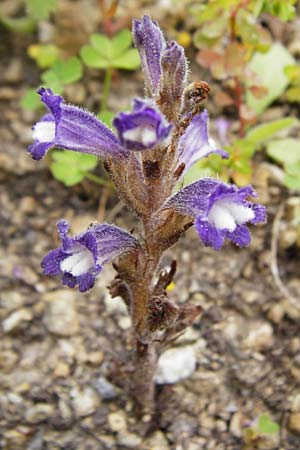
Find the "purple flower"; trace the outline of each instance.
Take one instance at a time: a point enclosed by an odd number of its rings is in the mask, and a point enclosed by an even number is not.
[[[150,149],[154,147],[159,143],[168,137],[172,127],[172,125],[168,124],[163,116],[159,111],[151,100],[145,100],[135,99],[133,103],[133,112],[127,113],[121,113],[114,119],[113,123],[117,130],[121,145],[130,150],[139,150]]]
[[[218,149],[213,139],[208,136],[208,126],[209,118],[207,110],[204,111],[194,117],[179,141],[179,164],[184,163],[185,167],[183,174],[194,164],[201,159],[208,156],[209,154],[214,153],[220,154],[222,158],[228,158],[228,153],[221,149]]]
[[[202,241],[205,245],[212,246],[215,250],[219,250],[224,243],[225,238],[229,239],[237,245],[241,247],[249,245],[251,240],[250,233],[245,224],[248,222],[254,224],[265,222],[266,218],[266,210],[264,206],[246,200],[248,196],[257,196],[251,185],[239,188],[234,185],[227,184],[211,178],[204,178],[188,186],[177,193],[166,202],[164,209],[168,208],[172,208],[184,215],[194,216],[196,229]]]
[[[66,104],[60,96],[56,95],[49,89],[42,88],[38,91],[42,101],[51,113],[46,115],[33,126],[33,137],[36,142],[29,147],[29,152],[33,158],[37,160],[41,159],[50,148],[55,147],[77,151],[92,154],[99,157],[113,156],[118,157],[123,157],[127,155],[126,150],[121,147],[116,137],[111,130],[92,114],[75,106]]]
[[[230,122],[226,119],[221,117],[215,120],[215,122],[217,129],[220,141],[222,145],[228,145],[228,142],[227,133],[230,126]]]
[[[70,227],[67,221],[61,220],[57,225],[58,232],[61,242],[61,246],[51,251],[43,258],[42,265],[44,274],[53,276],[62,275],[62,284],[72,288],[78,285],[80,292],[84,292],[92,288],[95,282],[95,279],[102,269],[103,264],[119,256],[123,253],[134,249],[137,245],[136,239],[126,232],[119,228],[113,225],[103,224],[97,224],[93,225],[85,232],[73,237],[69,237],[67,233]]]
[[[146,89],[155,97],[158,93],[162,71],[161,60],[161,56],[166,45],[165,40],[157,22],[150,19],[150,16],[144,15],[141,21],[137,20],[133,20],[133,34],[135,45],[139,52],[145,77]]]

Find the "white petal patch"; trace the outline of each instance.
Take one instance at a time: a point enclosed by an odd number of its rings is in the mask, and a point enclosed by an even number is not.
[[[92,253],[85,247],[78,252],[71,255],[66,258],[61,262],[60,267],[63,272],[67,272],[73,275],[74,277],[82,275],[88,272],[94,265],[94,259]]]
[[[231,232],[235,230],[236,226],[235,221],[233,217],[230,213],[227,208],[222,205],[221,202],[216,202],[212,207],[208,215],[208,219],[209,221],[214,223],[215,227],[218,229],[227,229]]]
[[[39,142],[50,142],[54,141],[55,137],[55,123],[52,121],[41,121],[36,124],[33,129],[32,133],[33,139]]]
[[[138,126],[138,127],[128,130],[123,133],[123,137],[126,141],[127,140],[135,142],[138,142],[145,146],[155,143],[156,139],[156,133],[154,129],[150,127],[144,126]]]
[[[237,224],[243,224],[253,219],[255,215],[252,209],[244,205],[226,201],[227,200],[220,200],[215,202],[210,211],[208,217],[209,221],[213,222],[217,229],[227,229],[231,232],[235,230]]]

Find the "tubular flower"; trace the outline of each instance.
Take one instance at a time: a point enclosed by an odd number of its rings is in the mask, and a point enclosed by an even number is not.
[[[218,251],[223,245],[226,237],[240,247],[248,246],[251,240],[251,236],[245,224],[248,222],[254,224],[266,222],[266,211],[264,206],[247,200],[248,196],[257,196],[251,185],[240,188],[210,178],[204,178],[188,186],[177,193],[166,202],[164,209],[169,208],[175,209],[182,214],[191,216],[195,218],[195,226],[200,238],[204,244],[212,247]]]
[[[128,149],[133,150],[139,150],[150,149],[154,147],[159,143],[168,137],[172,127],[172,125],[168,124],[163,116],[159,111],[151,100],[145,101],[136,98],[133,103],[133,112],[127,113],[121,113],[115,118],[113,122],[118,132],[120,143]]]
[[[150,19],[150,16],[144,15],[141,21],[137,20],[133,20],[133,36],[135,45],[139,52],[143,70],[145,77],[146,88],[154,96],[158,94],[162,72],[161,57],[166,45],[165,40],[157,22]]]
[[[217,149],[215,141],[208,136],[208,126],[209,118],[207,110],[205,110],[194,117],[179,141],[179,163],[185,163],[185,169],[183,174],[194,164],[201,159],[208,156],[209,154],[214,153],[220,154],[222,158],[228,158],[228,153],[221,149]]]
[[[95,282],[97,275],[101,272],[103,264],[124,253],[133,250],[138,244],[137,240],[128,233],[113,225],[103,224],[97,224],[93,225],[85,232],[73,237],[67,235],[70,227],[67,221],[62,220],[56,225],[61,242],[61,246],[51,251],[43,258],[42,265],[44,274],[54,276],[60,275],[62,278],[62,284],[72,288],[78,285],[79,291],[84,292],[92,288]]]
[[[61,96],[56,95],[49,89],[41,88],[37,91],[41,95],[41,100],[51,112],[46,115],[33,126],[33,137],[35,141],[29,148],[29,152],[34,160],[40,160],[50,148],[55,147],[87,153],[100,157],[112,156],[121,157],[127,156],[126,150],[121,147],[116,137],[111,130],[92,114],[78,107],[66,104]]]

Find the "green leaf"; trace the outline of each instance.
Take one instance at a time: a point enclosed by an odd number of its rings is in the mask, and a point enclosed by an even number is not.
[[[131,46],[132,42],[132,36],[131,32],[127,29],[123,29],[117,34],[113,38],[111,42],[112,55],[112,59],[115,59],[123,55],[124,52]]]
[[[98,161],[97,157],[92,155],[84,154],[78,152],[66,151],[59,150],[59,151],[54,150],[51,154],[53,159],[53,161],[50,166],[51,171],[54,177],[65,184],[66,186],[70,186],[74,185],[78,183],[84,179],[86,172],[95,168]]]
[[[299,190],[300,188],[300,175],[298,174],[295,175],[287,173],[285,176],[283,181],[286,187],[293,190]],[[300,172],[300,168],[299,166],[299,170]]]
[[[277,434],[279,430],[279,425],[271,420],[271,419],[268,414],[263,414],[259,416],[258,423],[257,427],[259,432],[265,434]]]
[[[291,138],[285,138],[287,139],[282,139],[274,141],[269,142],[267,146],[267,154],[276,161],[281,163],[285,165],[292,165],[297,164],[300,160],[300,140]]]
[[[295,125],[298,121],[294,118],[285,118],[283,119],[275,120],[255,127],[250,130],[247,134],[245,138],[255,144],[260,144],[273,137],[277,133],[283,129]]]
[[[29,46],[27,52],[30,57],[36,61],[37,65],[41,68],[46,68],[51,67],[58,58],[59,57],[60,49],[56,46],[51,44],[47,45],[34,44]]]
[[[93,47],[88,45],[82,47],[80,51],[80,55],[84,63],[89,67],[93,68],[106,69],[110,67],[110,63],[106,58],[106,56],[104,56],[100,53]]]
[[[268,88],[268,93],[263,98],[259,99],[255,98],[248,90],[246,98],[248,106],[258,114],[260,114],[276,99],[284,92],[289,83],[289,81],[284,71],[285,66],[295,64],[295,60],[285,47],[279,43],[274,43],[266,53],[261,53],[255,52],[249,64],[249,69],[256,73],[260,80],[260,83]]]
[[[90,36],[90,41],[92,45],[92,47],[106,59],[111,59],[112,55],[112,40],[111,40],[107,37],[101,34],[94,34]]]
[[[40,96],[36,93],[36,89],[28,89],[25,93],[21,99],[20,104],[22,108],[32,110],[38,109],[41,105]]]
[[[120,69],[130,70],[134,70],[138,68],[140,65],[140,59],[137,50],[132,48],[133,49],[130,49],[125,53],[121,56],[117,58],[112,61],[112,67]]]
[[[62,84],[69,84],[79,80],[82,76],[82,64],[78,58],[73,57],[64,61],[60,60],[55,62],[52,68],[57,77]]]
[[[36,22],[31,16],[12,18],[0,15],[0,23],[4,25],[8,30],[19,33],[24,34],[31,33],[35,30],[36,26]]]
[[[44,20],[48,18],[50,13],[54,11],[56,9],[57,5],[57,0],[25,0],[26,2],[27,9],[30,16],[39,21],[40,20]]]
[[[300,86],[295,86],[297,87],[292,87],[287,90],[285,95],[286,95],[287,100],[290,102],[300,102]]]
[[[46,86],[50,88],[53,92],[57,94],[61,94],[63,91],[63,85],[59,79],[58,78],[56,74],[53,70],[50,69],[42,73],[41,78],[41,79]]]

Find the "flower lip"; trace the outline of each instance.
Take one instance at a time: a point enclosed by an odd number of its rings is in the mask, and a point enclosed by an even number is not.
[[[133,112],[121,113],[114,119],[113,123],[117,130],[120,142],[128,149],[133,150],[139,150],[150,149],[154,147],[159,143],[168,137],[172,127],[172,125],[168,124],[164,116],[160,113],[155,104],[148,100],[135,99],[133,105]]]

